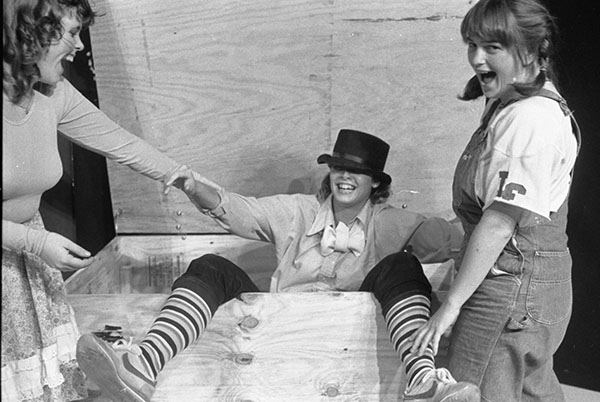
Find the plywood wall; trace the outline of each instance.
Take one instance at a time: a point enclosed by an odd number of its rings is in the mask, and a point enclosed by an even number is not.
[[[456,96],[471,75],[459,30],[461,19],[470,6],[470,0],[388,0],[384,1],[332,0],[220,0],[167,2],[162,0],[97,0],[94,7],[102,14],[91,31],[94,62],[101,109],[121,124],[171,156],[232,191],[257,196],[291,192],[309,192],[315,189],[326,170],[315,162],[317,155],[330,151],[340,128],[355,128],[380,136],[392,145],[386,171],[394,177],[391,203],[428,214],[451,216],[451,183],[454,164],[476,124],[482,105],[457,101]],[[196,211],[184,195],[176,191],[162,197],[160,185],[117,165],[109,164],[110,183],[118,233],[168,233],[173,234],[219,232],[215,224]]]

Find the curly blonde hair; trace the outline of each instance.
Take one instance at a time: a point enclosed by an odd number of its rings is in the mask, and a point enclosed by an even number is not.
[[[64,16],[75,12],[84,29],[93,24],[96,15],[87,0],[3,0],[3,91],[13,103],[17,103],[30,93],[34,88],[44,92],[43,86],[36,87],[40,77],[40,73],[37,64],[52,43],[60,39],[64,33],[61,21]]]

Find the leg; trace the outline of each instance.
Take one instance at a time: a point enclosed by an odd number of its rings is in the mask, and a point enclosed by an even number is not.
[[[86,374],[111,397],[115,400],[130,402],[149,402],[155,387],[157,375],[169,361],[201,336],[219,306],[245,292],[258,292],[258,289],[244,271],[229,261],[221,257],[209,254],[192,261],[186,272],[174,282],[171,293],[148,332],[139,344],[109,344],[90,334],[83,335],[78,342],[77,357]]]
[[[494,356],[498,355],[497,364],[501,364],[503,356],[508,363],[508,356],[501,349],[500,339],[511,316],[512,310],[515,305],[520,282],[514,277],[509,275],[500,275],[498,276],[488,276],[463,306],[456,322],[453,327],[449,352],[449,368],[457,379],[474,383],[482,388],[482,395],[485,399],[483,380]],[[511,389],[497,395],[507,401],[519,400],[515,393],[520,392],[521,384],[515,384]],[[515,370],[510,369],[501,377],[504,381],[509,375],[513,375]],[[490,380],[494,382],[499,382],[498,378]],[[513,332],[507,336],[514,336]]]
[[[140,344],[145,358],[150,364],[154,377],[161,371],[165,364],[177,354],[199,338],[219,306],[245,292],[258,292],[258,289],[244,271],[229,261],[219,256],[209,254],[192,261],[187,271],[175,281],[172,287],[172,292],[151,328]]]
[[[565,397],[559,381],[553,369],[553,360],[552,356],[547,356],[545,352],[544,357],[536,362],[536,366],[527,371],[524,381],[522,401],[525,402],[565,402]]]
[[[404,401],[454,401],[458,402],[479,401],[479,389],[470,383],[456,383],[446,369],[436,369],[432,348],[428,348],[425,354],[417,355],[410,352],[411,345],[410,336],[430,318],[431,287],[417,258],[405,252],[388,255],[369,272],[362,285],[360,291],[372,291],[381,305],[393,346],[400,356],[407,376],[407,384],[404,396]]]
[[[527,313],[526,300],[532,300],[525,287],[519,295],[520,283],[511,275],[502,275],[487,278],[464,306],[458,320],[453,329],[453,335],[450,350],[450,368],[456,378],[477,384],[481,387],[482,401],[489,402],[539,402],[543,401],[564,402],[564,397],[559,383],[552,369],[552,356],[560,344],[568,325],[568,317],[559,322],[548,325],[537,322]],[[565,295],[563,299],[568,306],[569,295]]]

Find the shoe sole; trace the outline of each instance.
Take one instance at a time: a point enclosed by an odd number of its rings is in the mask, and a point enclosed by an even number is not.
[[[452,394],[444,396],[442,399],[436,400],[438,402],[480,402],[481,400],[479,388],[472,384],[467,384],[459,389],[455,390]],[[406,396],[406,394],[402,400],[408,402],[425,402],[433,400],[434,394],[423,398]]]
[[[451,395],[449,395],[440,400],[440,402],[480,402],[481,398],[480,397],[480,391],[476,386],[472,385],[466,385],[465,387],[457,391]]]
[[[93,335],[85,334],[78,340],[76,356],[80,367],[85,373],[101,390],[104,395],[110,397],[115,402],[151,402],[139,395],[122,381],[118,374],[117,366],[110,356],[104,349],[104,348]]]

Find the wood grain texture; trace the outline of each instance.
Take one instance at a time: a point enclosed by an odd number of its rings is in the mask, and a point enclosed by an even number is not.
[[[403,390],[405,380],[400,361],[391,345],[379,305],[369,292],[328,292],[324,293],[250,293],[225,304],[218,309],[201,340],[182,352],[161,374],[153,401],[303,401],[396,401]],[[140,339],[147,331],[169,293],[173,278],[184,270],[192,259],[208,252],[222,255],[241,265],[262,290],[267,290],[275,264],[273,250],[263,243],[248,241],[231,235],[165,236],[136,236],[117,236],[97,257],[92,267],[77,273],[67,280],[68,295],[82,333],[100,330],[106,325],[121,326],[125,336]],[[452,260],[442,264],[424,264],[424,271],[433,286],[433,309],[444,299],[453,277],[453,264]],[[437,362],[440,366],[446,364],[446,339]],[[96,402],[108,402],[101,394],[92,399]],[[158,280],[156,272],[162,273]]]
[[[358,292],[320,293],[274,294],[256,293],[244,294],[241,300],[232,300],[219,309],[200,340],[181,353],[162,370],[153,402],[178,401],[197,402],[204,401],[396,401],[403,390],[404,378],[399,360],[388,339],[387,331],[378,304],[370,293]],[[154,294],[140,295],[70,295],[69,299],[74,308],[80,329],[84,332],[100,329],[106,324],[122,326],[125,335],[139,338],[148,328],[166,296]]]
[[[314,191],[326,171],[314,161],[319,154],[330,151],[340,128],[356,128],[377,134],[393,145],[386,170],[394,177],[392,203],[426,214],[451,215],[450,190],[453,166],[476,121],[481,105],[459,102],[455,97],[471,74],[459,32],[460,20],[469,7],[469,1],[333,1],[262,0],[244,1],[178,1],[176,8],[172,3],[155,0],[136,1],[98,0],[95,7],[102,15],[91,29],[92,44],[100,106],[113,119],[182,163],[186,163],[226,188],[247,195],[259,196],[280,193]],[[111,162],[108,170],[118,233],[214,233],[222,230],[200,213],[176,190],[167,197],[161,195],[161,186]]]
[[[117,236],[100,252],[95,256],[95,260],[89,268],[76,272],[66,280],[66,291],[71,294],[133,293],[170,293],[172,282],[184,273],[193,260],[207,253],[216,254],[228,259],[243,269],[255,283],[260,291],[269,292],[271,277],[277,265],[274,247],[269,243],[248,240],[232,235],[211,235],[179,236],[167,235],[146,236],[137,235],[133,236]],[[438,297],[444,298],[454,277],[454,263],[452,259],[444,263],[423,264],[423,270]]]
[[[136,236],[117,236],[102,250],[96,256],[90,267],[79,271],[68,278],[66,282],[67,292],[73,294],[128,293],[169,293],[174,280],[185,272],[191,261],[207,253],[217,254],[230,260],[246,271],[261,291],[269,291],[270,278],[276,267],[276,259],[273,246],[268,243],[247,240],[233,235],[213,235],[177,236],[170,235]]]

